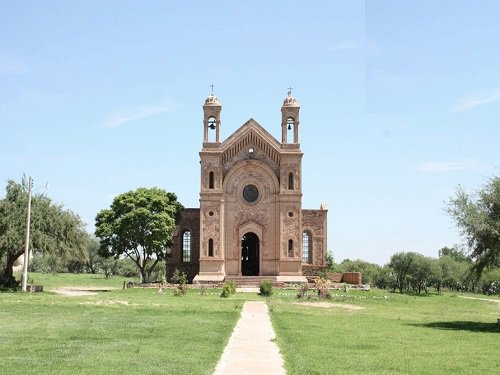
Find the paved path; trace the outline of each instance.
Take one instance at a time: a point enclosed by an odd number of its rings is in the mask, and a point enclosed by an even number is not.
[[[243,305],[242,314],[219,361],[215,370],[214,375],[221,375],[270,374],[275,375],[286,374],[283,365],[283,361],[278,348],[274,341],[275,335],[270,319],[267,306],[265,302],[257,301],[248,301]]]

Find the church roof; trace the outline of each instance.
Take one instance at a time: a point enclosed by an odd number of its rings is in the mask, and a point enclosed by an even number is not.
[[[272,160],[279,165],[280,158],[281,144],[266,130],[257,122],[252,117],[221,144],[222,155],[223,164],[230,160],[237,154],[248,147],[254,146],[258,148],[262,151]]]

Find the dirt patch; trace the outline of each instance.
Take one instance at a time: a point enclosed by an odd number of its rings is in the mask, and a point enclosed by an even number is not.
[[[492,302],[496,304],[499,309],[500,307],[500,300],[493,299],[487,298],[483,298],[467,296],[458,296],[458,297],[466,299],[479,300],[483,301]]]
[[[110,305],[114,305],[116,304],[129,306],[131,304],[127,301],[119,300],[110,300],[106,301],[92,301],[82,302],[79,304],[90,305],[105,305],[103,304]]]
[[[324,308],[338,308],[351,311],[360,310],[364,309],[364,307],[356,305],[348,304],[331,303],[327,302],[294,302],[293,304],[302,306],[306,306]]]
[[[63,287],[53,290],[56,294],[57,294],[65,296],[77,297],[78,296],[86,296],[95,295],[99,292],[107,292],[115,288],[83,287]]]

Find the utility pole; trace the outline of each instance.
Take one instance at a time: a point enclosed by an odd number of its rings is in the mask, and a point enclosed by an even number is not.
[[[22,283],[22,291],[26,292],[27,288],[28,267],[29,257],[29,250],[30,228],[30,222],[31,206],[32,184],[32,179],[30,175],[29,179],[28,194],[28,205],[26,225],[25,251],[24,252],[23,274]]]

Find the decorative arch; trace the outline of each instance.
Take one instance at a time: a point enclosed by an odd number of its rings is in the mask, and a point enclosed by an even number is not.
[[[279,192],[279,182],[277,176],[269,166],[258,160],[243,160],[234,165],[224,178],[223,183],[223,189],[225,193],[231,194],[245,183],[255,182],[263,187],[264,186],[269,189],[269,193],[274,194]]]

